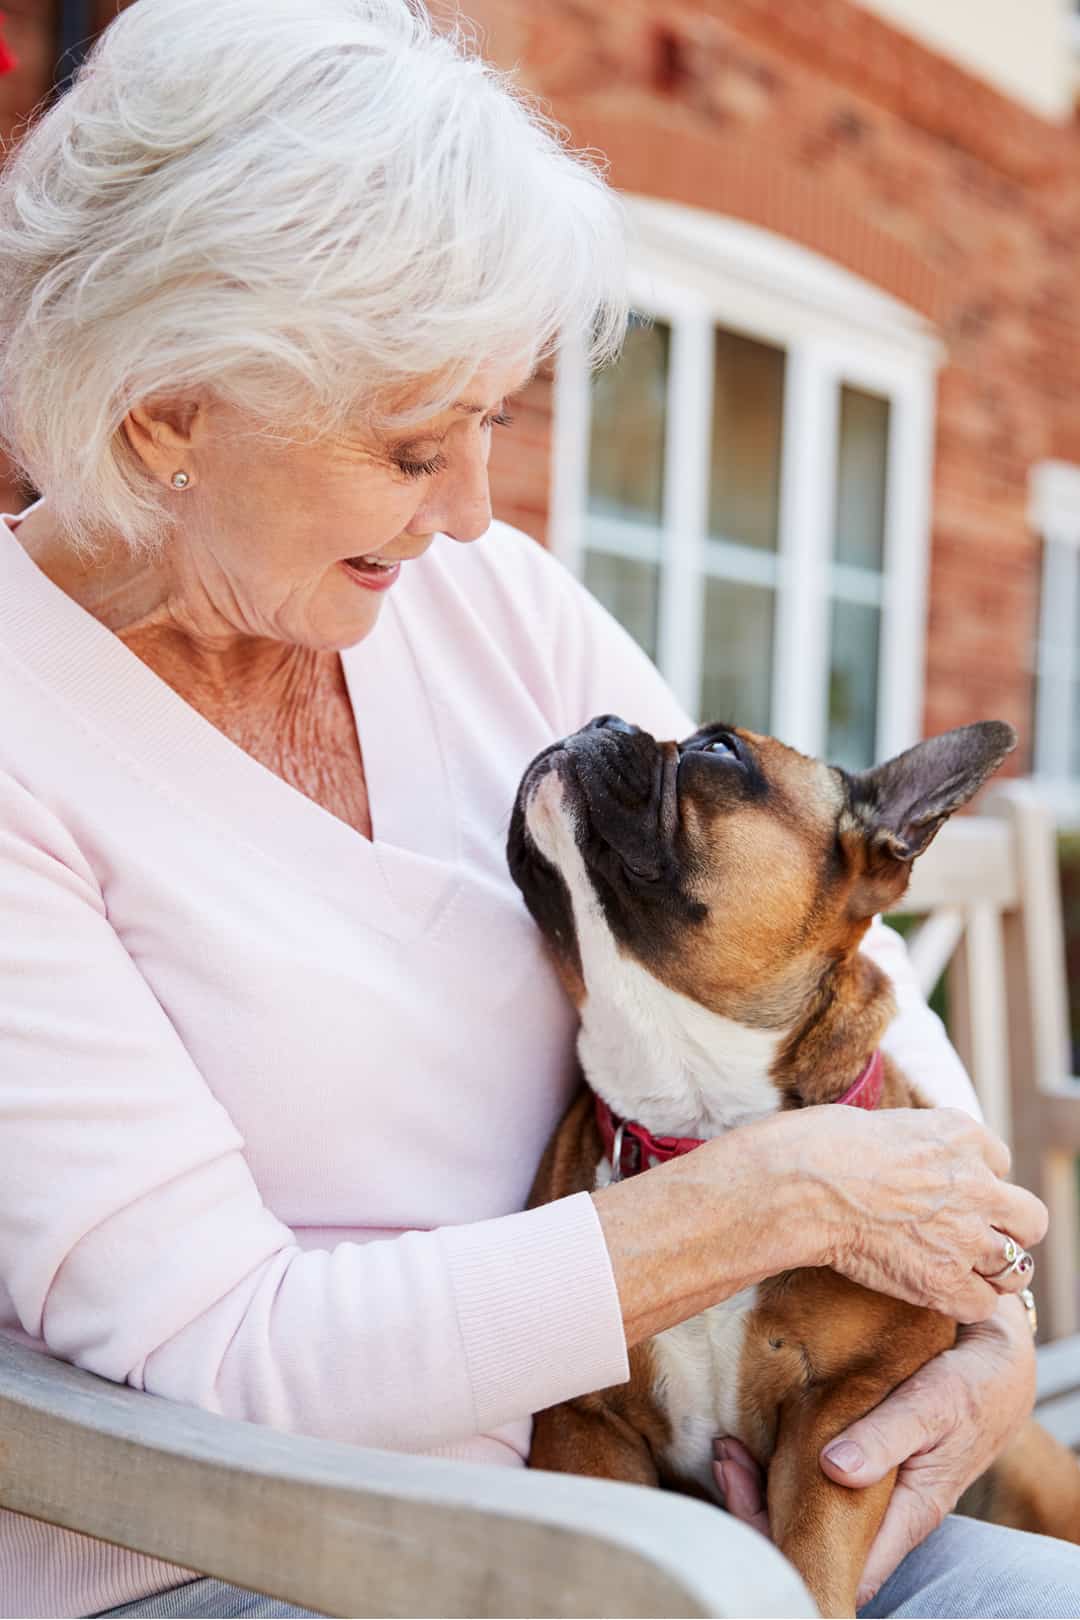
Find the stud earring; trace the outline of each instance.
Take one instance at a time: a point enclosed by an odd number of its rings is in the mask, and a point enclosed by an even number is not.
[[[190,478],[187,472],[181,470],[176,472],[172,475],[171,482],[173,489],[182,490],[188,487],[190,483]]]

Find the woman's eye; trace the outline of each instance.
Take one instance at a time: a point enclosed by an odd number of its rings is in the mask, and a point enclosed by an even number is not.
[[[410,479],[426,478],[435,476],[445,470],[448,464],[445,455],[440,452],[428,458],[417,457],[399,453],[393,457],[394,463],[400,473]],[[485,418],[482,424],[484,428],[497,427],[509,427],[514,419],[510,413],[502,411]]]
[[[395,457],[395,464],[400,472],[410,478],[431,477],[444,470],[447,464],[445,456],[440,453],[429,458],[423,459],[411,459],[403,457]]]

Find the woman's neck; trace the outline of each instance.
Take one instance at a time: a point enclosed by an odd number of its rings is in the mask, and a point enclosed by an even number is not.
[[[68,596],[121,639],[145,663],[203,713],[229,703],[242,704],[255,692],[271,694],[317,664],[337,664],[337,657],[279,641],[244,634],[224,624],[211,612],[200,613],[189,592],[181,590],[164,556],[134,556],[125,544],[106,540],[88,557],[79,554],[62,539],[47,503],[42,500],[13,526],[18,540],[41,572]]]
[[[118,636],[134,654],[202,716],[255,759],[365,837],[373,836],[363,761],[339,653],[232,632],[217,634],[191,623],[181,595],[170,589],[167,565],[160,559],[133,558],[128,548],[104,547],[87,563],[61,540],[44,502],[13,527],[27,554],[55,585]]]

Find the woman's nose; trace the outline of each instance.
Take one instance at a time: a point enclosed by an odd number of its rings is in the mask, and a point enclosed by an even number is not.
[[[487,532],[492,520],[492,513],[486,456],[478,445],[475,451],[458,459],[438,478],[431,502],[425,508],[424,521],[434,532],[441,532],[464,544],[477,539]]]

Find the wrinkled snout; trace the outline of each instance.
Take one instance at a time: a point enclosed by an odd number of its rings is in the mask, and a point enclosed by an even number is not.
[[[519,797],[525,821],[538,847],[551,860],[558,842],[555,833],[559,828],[571,832],[575,846],[590,865],[608,851],[639,877],[659,877],[667,861],[674,803],[674,744],[660,745],[649,733],[613,715],[600,716],[540,756],[526,774]]]

